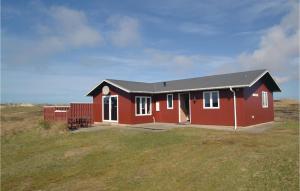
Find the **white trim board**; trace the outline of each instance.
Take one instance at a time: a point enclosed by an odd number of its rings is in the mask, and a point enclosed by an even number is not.
[[[129,93],[130,91],[129,90],[118,85],[108,80],[103,80],[102,82],[97,85],[88,93],[85,95],[87,96],[99,86],[104,82],[105,82],[114,86],[122,90],[124,90],[124,91]]]

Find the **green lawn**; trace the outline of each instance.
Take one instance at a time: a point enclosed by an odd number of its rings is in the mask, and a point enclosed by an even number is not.
[[[40,128],[37,122],[30,125],[34,126],[25,131],[1,134],[1,182],[2,190],[128,190],[132,191],[137,190],[222,190],[298,190],[299,186],[299,127],[299,123],[294,121],[277,124],[279,125],[261,134],[257,134],[242,132],[237,133],[193,128],[178,129],[162,132],[150,132],[116,128],[93,132],[71,133],[52,128],[47,130]],[[25,118],[24,125],[28,125]],[[7,124],[9,120],[1,125]]]

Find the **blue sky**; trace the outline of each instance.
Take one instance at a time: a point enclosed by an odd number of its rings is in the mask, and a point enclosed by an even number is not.
[[[257,69],[268,69],[276,79],[282,89],[282,93],[276,93],[274,98],[299,98],[299,1],[275,0],[271,1],[255,0],[246,1],[234,0],[209,0],[203,1],[193,0],[109,1],[94,0],[88,1],[26,1],[2,0],[1,17],[2,28],[1,37],[2,43],[1,54],[1,102],[63,103],[85,101],[91,101],[91,98],[84,96],[88,91],[104,79],[109,78],[149,82],[201,76],[223,73]]]

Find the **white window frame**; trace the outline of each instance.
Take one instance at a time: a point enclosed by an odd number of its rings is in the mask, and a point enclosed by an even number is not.
[[[157,99],[156,104],[156,111],[160,111],[160,103]]]
[[[219,91],[204,91],[203,94],[203,108],[206,109],[220,109],[220,102]],[[213,92],[217,92],[218,98],[218,107],[213,107],[213,101],[212,96]],[[205,94],[208,93],[210,98],[210,106],[208,107],[205,106]]]
[[[167,94],[166,96],[167,104],[167,109],[173,109],[174,103],[173,99],[173,94]],[[169,95],[171,95],[172,97],[172,107],[169,107],[169,104],[168,99]]]
[[[151,96],[135,96],[135,116],[148,116],[152,115],[152,100]],[[146,99],[145,106],[145,114],[141,114],[142,112],[142,98],[145,98]],[[150,113],[148,114],[146,113],[148,108],[147,105],[147,99],[150,98],[150,111],[149,109]],[[140,114],[137,114],[137,99],[140,99],[140,103],[139,101],[140,107]]]
[[[118,95],[108,95],[106,96],[102,96],[102,121],[105,122],[118,122],[119,118],[119,102]],[[111,99],[112,97],[116,97],[117,99],[117,119],[115,120],[111,120]],[[104,119],[104,98],[107,97],[109,98],[109,119],[107,120]]]
[[[262,91],[262,108],[268,108],[268,92],[264,91]]]

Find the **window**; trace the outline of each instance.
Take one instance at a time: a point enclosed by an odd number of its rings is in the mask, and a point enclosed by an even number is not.
[[[156,111],[160,111],[160,105],[159,101],[156,101]]]
[[[167,94],[167,109],[173,109],[173,94]]]
[[[263,91],[262,94],[262,107],[264,108],[268,108],[268,93]]]
[[[220,107],[219,98],[219,91],[205,91],[207,92],[203,92],[203,100],[204,98],[203,104],[203,108],[208,109],[216,109],[220,108],[219,105]]]
[[[136,108],[135,106],[136,110],[136,114],[137,116],[146,115],[150,115],[152,114],[152,110],[151,108],[152,106],[151,101],[151,97],[143,96],[136,96],[135,98]]]

